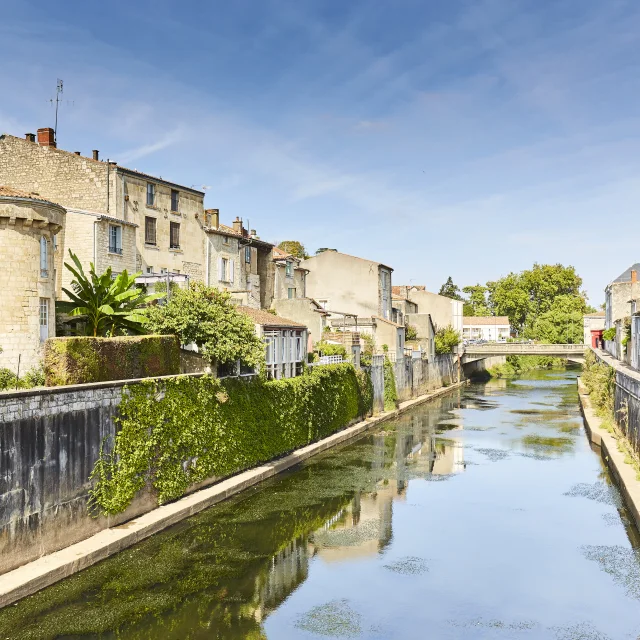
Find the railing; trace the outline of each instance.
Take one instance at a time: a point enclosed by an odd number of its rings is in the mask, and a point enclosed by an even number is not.
[[[587,345],[581,344],[542,344],[504,343],[500,344],[496,343],[478,345],[467,345],[464,352],[468,355],[479,355],[486,354],[499,355],[503,354],[508,355],[520,354],[527,355],[551,355],[555,354],[564,355],[582,355],[587,347]]]
[[[344,362],[343,355],[334,355],[332,356],[321,356],[318,361],[310,363],[309,362],[310,366],[324,365],[333,364],[338,364]]]

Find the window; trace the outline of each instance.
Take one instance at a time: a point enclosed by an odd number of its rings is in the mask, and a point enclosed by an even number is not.
[[[122,254],[122,227],[117,225],[109,225],[109,252],[111,253]]]
[[[292,299],[296,298],[296,289],[291,287],[289,288],[288,289],[288,299]]]
[[[145,243],[147,244],[156,245],[156,224],[157,222],[155,218],[146,216],[145,219]]]
[[[251,263],[251,249],[248,245],[246,248],[245,246],[245,262],[249,264]]]
[[[151,183],[147,183],[147,206],[154,206],[155,204],[155,184]]]
[[[179,212],[179,191],[172,189],[171,192],[171,211],[174,212]]]
[[[228,245],[230,241],[228,236],[223,236],[223,244]]]
[[[40,298],[39,303],[39,314],[40,336],[40,340],[43,341],[47,339],[49,334],[49,298]]]
[[[48,249],[46,237],[42,236],[40,242],[40,276],[43,278],[47,278],[49,274],[48,271]]]
[[[58,248],[57,234],[52,236],[52,245],[55,252]]]
[[[146,269],[146,273],[148,274],[152,274],[154,273],[153,268],[153,266],[149,265],[148,265]]]
[[[168,270],[166,269],[168,268],[161,268],[160,271],[161,275],[166,275]]]
[[[328,306],[328,302],[330,302],[326,299],[318,299],[317,301],[321,308],[326,310]]]
[[[292,262],[288,261],[286,263],[285,269],[285,273],[286,277],[292,277],[293,275],[293,267]]]
[[[223,282],[234,283],[234,261],[228,258],[224,257],[220,257],[218,264],[218,270],[219,272],[218,277],[219,281]]]
[[[170,222],[170,249],[180,249],[180,223]]]

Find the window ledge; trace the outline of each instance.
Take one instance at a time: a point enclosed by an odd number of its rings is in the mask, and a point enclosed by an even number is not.
[[[145,245],[144,245],[146,249],[150,249],[159,250],[157,244],[147,243],[145,241]]]
[[[184,253],[184,251],[182,249],[178,248],[169,248],[169,251],[173,253]]]
[[[171,210],[170,212],[173,216],[174,215],[181,217],[182,215],[182,213],[180,212]]]
[[[146,208],[151,210],[154,211],[159,211],[159,207],[155,205],[152,205],[146,204]]]
[[[110,250],[106,253],[109,255],[117,256],[122,257],[124,256],[123,252],[112,251]]]

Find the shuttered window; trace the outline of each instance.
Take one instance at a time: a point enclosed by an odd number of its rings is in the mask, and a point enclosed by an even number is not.
[[[152,217],[145,217],[145,243],[155,245],[156,243],[156,219]]]
[[[180,249],[180,223],[170,222],[170,249]]]
[[[42,235],[40,242],[40,274],[42,278],[47,278],[49,274],[48,269],[48,247],[46,238]]]

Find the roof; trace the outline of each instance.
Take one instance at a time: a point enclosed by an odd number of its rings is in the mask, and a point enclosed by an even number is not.
[[[463,325],[501,325],[510,326],[509,318],[505,316],[464,316],[463,319]]]
[[[26,199],[61,207],[60,204],[41,198],[38,193],[32,192],[27,192],[0,185],[0,197]]]
[[[635,263],[627,269],[614,280],[611,282],[614,283],[631,282],[631,272],[635,270],[637,274],[640,274],[640,263]]]
[[[273,260],[282,260],[289,259],[295,261],[299,263],[302,261],[297,257],[290,253],[286,252],[282,250],[279,247],[275,246],[273,248]]]
[[[423,285],[400,285],[396,286],[392,286],[392,294],[402,297],[406,291],[413,289],[419,291],[426,291],[426,287]]]
[[[112,170],[134,175],[138,175],[144,178],[163,183],[172,186],[177,187],[181,190],[204,196],[204,192],[169,181],[159,177],[144,173],[134,169],[129,169],[112,162]],[[105,167],[107,166],[107,161],[94,159],[86,156],[79,155],[73,152],[51,146],[44,147],[36,143],[28,141],[23,138],[7,134],[1,134],[0,138],[7,137],[13,138],[27,144],[33,145],[42,149],[48,149],[53,152],[69,155],[93,163],[99,164]]]
[[[334,250],[327,250],[320,253],[310,257],[305,260],[306,261],[315,259],[320,258],[326,255],[339,255],[354,259],[355,259],[378,265],[390,270],[393,271],[393,268],[385,264],[380,262],[359,257],[348,254]]]
[[[598,311],[598,312],[586,314],[585,313],[584,317],[592,318],[590,317],[605,317],[605,311]]]
[[[244,306],[238,306],[237,309],[241,312],[248,316],[257,324],[264,326],[288,327],[304,329],[307,326],[273,314],[265,310],[252,308]]]

